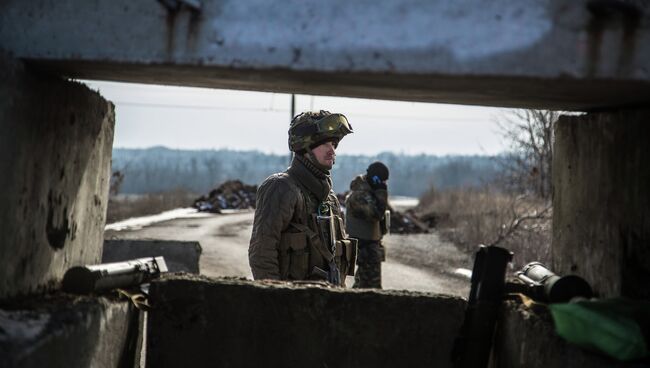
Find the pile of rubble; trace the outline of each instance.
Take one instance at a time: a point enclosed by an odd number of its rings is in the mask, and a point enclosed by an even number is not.
[[[194,201],[193,207],[203,212],[219,213],[224,209],[244,209],[255,208],[255,201],[257,186],[253,185],[247,185],[238,180],[232,180],[225,182],[218,187],[210,191],[207,197],[203,195]]]
[[[390,233],[395,234],[405,234],[428,233],[430,227],[430,222],[421,220],[412,209],[407,210],[403,213],[396,210],[389,205],[388,208],[391,214],[390,223]],[[343,211],[345,208],[345,199],[349,191],[336,194]]]
[[[389,207],[391,213],[390,226],[390,233],[397,234],[405,234],[428,233],[429,229],[428,224],[420,220],[413,210],[410,209],[402,213]]]

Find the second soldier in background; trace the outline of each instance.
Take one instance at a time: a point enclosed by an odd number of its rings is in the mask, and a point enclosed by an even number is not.
[[[389,170],[382,162],[373,162],[367,169],[366,174],[357,176],[350,184],[350,192],[346,199],[346,228],[349,236],[358,239],[357,271],[356,269],[354,288],[381,288],[381,262],[385,260],[385,250],[381,243],[383,235],[388,231],[386,221],[385,214],[388,204],[387,181],[389,177]]]

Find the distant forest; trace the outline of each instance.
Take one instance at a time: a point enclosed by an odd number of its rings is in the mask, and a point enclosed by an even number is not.
[[[227,180],[237,179],[247,184],[257,185],[271,174],[285,170],[289,164],[290,156],[267,154],[255,151],[213,150],[178,150],[161,147],[154,147],[146,149],[123,149],[117,148],[113,150],[112,170],[122,172],[124,176],[119,192],[125,194],[137,194],[161,192],[178,189],[182,189],[201,194],[205,193]],[[478,186],[493,181],[499,173],[499,166],[494,156],[454,156],[408,155],[392,153],[382,153],[375,156],[349,155],[338,155],[332,173],[336,193],[348,190],[350,181],[357,175],[365,172],[366,167],[372,162],[378,160],[386,164],[390,170],[389,189],[392,195],[419,196],[433,186],[438,189]]]

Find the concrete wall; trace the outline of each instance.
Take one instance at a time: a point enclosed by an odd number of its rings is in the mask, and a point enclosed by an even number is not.
[[[640,367],[637,363],[622,363],[605,356],[586,351],[576,346],[567,343],[555,334],[552,318],[547,310],[540,309],[537,314],[525,309],[521,304],[510,301],[504,304],[500,312],[493,349],[494,366],[501,368],[520,368],[579,367],[599,368]]]
[[[552,257],[554,270],[561,274],[575,273],[586,278],[601,296],[613,296],[622,295],[634,298],[650,298],[650,197],[650,109],[595,113],[579,116],[564,116],[558,121],[555,132],[555,149],[553,166],[554,180]]]
[[[108,239],[104,241],[102,259],[102,263],[118,262],[138,258],[163,256],[169,272],[183,272],[200,274],[200,257],[202,249],[198,241],[157,240],[149,239],[145,240],[125,239]]]
[[[144,315],[130,303],[103,297],[74,297],[59,294],[40,298],[22,300],[20,305],[12,305],[0,307],[0,368],[40,368],[44,367],[57,368],[78,367],[111,368],[115,367],[130,368],[136,366],[139,356],[138,352],[140,319]]]
[[[69,266],[96,262],[100,260],[108,192],[114,121],[113,105],[83,85],[53,77],[35,74],[7,55],[0,54],[0,165],[0,279],[0,299],[55,287]]]
[[[147,364],[152,367],[181,367],[191,361],[193,367],[394,367],[451,367],[450,354],[453,340],[459,330],[464,314],[465,302],[459,298],[429,294],[404,292],[344,290],[282,283],[265,283],[227,279],[212,280],[196,276],[176,276],[154,281],[151,286],[151,302],[153,307],[148,316],[148,341]]]

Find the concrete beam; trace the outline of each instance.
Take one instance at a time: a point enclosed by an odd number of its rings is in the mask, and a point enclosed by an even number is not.
[[[554,196],[553,201],[553,232],[552,249],[553,269],[560,274],[577,274],[586,278],[600,295],[605,297],[622,296],[641,299],[650,299],[650,236],[650,144],[650,127],[650,109],[640,109],[587,114],[583,116],[562,116],[556,124],[553,163]]]
[[[455,297],[410,292],[345,290],[283,283],[266,283],[228,279],[211,279],[191,275],[167,277],[152,282],[150,289],[150,301],[153,307],[148,313],[148,325],[147,364],[153,367],[185,366],[190,356],[193,367],[254,367],[258,366],[283,367],[451,367],[450,356],[453,340],[459,330],[464,315],[465,301]]]
[[[108,239],[104,241],[102,257],[102,263],[119,262],[137,258],[163,256],[169,272],[183,272],[200,274],[200,257],[202,249],[198,241],[191,241],[156,240],[150,239],[144,240],[126,239]]]
[[[518,107],[580,110],[649,104],[650,99],[650,5],[641,1],[614,4],[592,1],[534,0],[502,0],[486,2],[478,0],[321,1],[203,0],[197,9],[187,5],[165,6],[161,4],[195,3],[181,0],[155,1],[107,0],[79,1],[37,0],[33,1],[7,0],[0,5],[0,46],[42,69],[71,77],[122,81],[404,100]]]
[[[80,83],[68,82],[57,77],[38,75],[24,68],[21,62],[0,54],[0,168],[0,290],[0,300],[55,288],[68,268],[76,265],[100,262],[107,203],[114,121],[113,105]]]
[[[36,299],[24,299],[17,305],[0,308],[0,366],[7,368],[72,367],[96,367],[101,368],[138,367],[139,356],[140,319],[144,315],[129,302],[119,301],[101,297],[73,297],[60,294]]]

